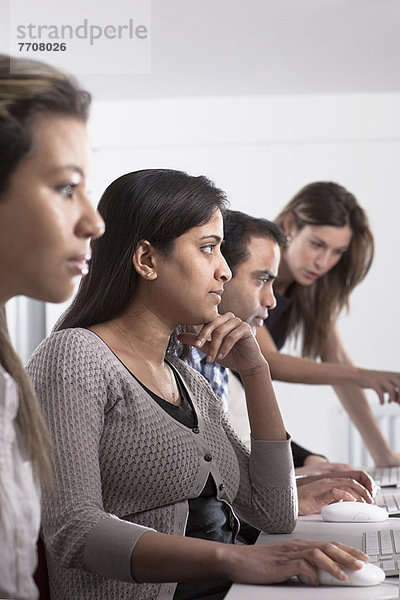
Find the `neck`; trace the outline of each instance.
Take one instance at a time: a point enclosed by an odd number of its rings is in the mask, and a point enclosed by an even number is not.
[[[274,287],[276,292],[281,295],[284,295],[291,284],[293,283],[294,279],[285,260],[284,255],[282,256],[279,267],[278,277]]]
[[[153,312],[139,302],[134,302],[129,309],[113,322],[117,325],[137,348],[141,355],[144,359],[155,364],[163,364],[164,359],[173,327],[169,327]]]

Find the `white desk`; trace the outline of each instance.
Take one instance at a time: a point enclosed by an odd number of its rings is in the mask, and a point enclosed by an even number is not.
[[[398,577],[386,579],[380,586],[366,587],[351,587],[321,586],[315,587],[307,586],[296,581],[264,586],[234,584],[226,596],[226,600],[331,600],[340,598],[342,600],[393,600],[398,598]],[[298,538],[320,541],[338,541],[362,549],[362,533],[369,530],[390,529],[400,528],[400,518],[391,518],[384,522],[378,523],[332,523],[324,522],[319,514],[306,517],[300,517],[293,533],[284,535],[272,535],[262,534],[257,543],[273,543]]]

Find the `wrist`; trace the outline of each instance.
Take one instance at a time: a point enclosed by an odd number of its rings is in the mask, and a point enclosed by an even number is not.
[[[328,462],[326,458],[322,456],[318,455],[315,455],[311,454],[306,457],[304,461],[303,466],[311,465],[319,463],[326,463]]]
[[[252,379],[260,377],[265,379],[266,377],[271,380],[270,369],[268,364],[264,359],[260,364],[250,368],[243,368],[238,370],[238,371],[244,385],[245,380]]]
[[[235,570],[240,567],[240,561],[238,561],[237,552],[236,553],[237,547],[234,545],[219,543],[215,545],[215,565],[217,565],[217,570],[221,573],[220,577],[233,581],[235,580]]]

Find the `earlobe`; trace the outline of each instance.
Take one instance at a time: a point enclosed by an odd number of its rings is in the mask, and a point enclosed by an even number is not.
[[[132,262],[135,269],[140,276],[149,281],[157,279],[156,264],[156,259],[154,254],[154,250],[150,242],[146,240],[141,240],[137,245],[132,258]]]

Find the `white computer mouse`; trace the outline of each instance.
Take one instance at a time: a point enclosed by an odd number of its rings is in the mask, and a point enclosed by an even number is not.
[[[379,567],[369,563],[364,563],[363,567],[358,570],[351,570],[344,568],[341,569],[348,575],[349,579],[345,580],[340,580],[335,577],[326,571],[318,568],[318,580],[320,585],[349,586],[372,586],[380,584],[385,578],[385,572]],[[302,575],[297,576],[302,583],[309,584],[309,580],[308,576]]]
[[[322,518],[326,521],[335,522],[365,522],[372,521],[376,522],[385,521],[389,515],[386,510],[376,505],[359,502],[341,501],[326,506],[322,508],[321,513]]]

